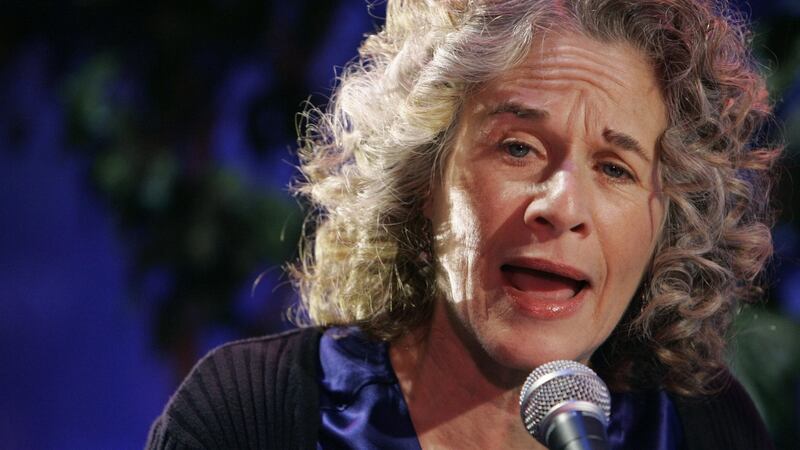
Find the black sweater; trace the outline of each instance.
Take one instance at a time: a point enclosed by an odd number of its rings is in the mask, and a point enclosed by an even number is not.
[[[313,449],[316,445],[320,417],[318,405],[318,382],[317,378],[320,329],[308,328],[277,335],[233,342],[217,348],[199,362],[169,401],[164,411],[151,428],[146,449]],[[719,395],[698,400],[673,397],[684,431],[686,450],[735,450],[772,449],[772,444],[761,419],[743,388],[733,378]]]

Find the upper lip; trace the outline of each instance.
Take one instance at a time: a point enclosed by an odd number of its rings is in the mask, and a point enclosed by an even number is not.
[[[501,270],[504,266],[509,266],[554,274],[562,277],[571,279],[591,285],[592,283],[591,277],[585,272],[573,266],[563,263],[540,258],[526,257],[516,257],[505,261],[501,266]]]

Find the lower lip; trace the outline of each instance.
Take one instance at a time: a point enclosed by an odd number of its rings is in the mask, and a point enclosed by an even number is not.
[[[587,286],[580,290],[576,295],[569,299],[556,301],[543,299],[534,292],[522,291],[505,284],[504,289],[507,295],[512,301],[520,312],[529,317],[542,320],[555,320],[567,318],[575,314],[583,304],[586,298]]]

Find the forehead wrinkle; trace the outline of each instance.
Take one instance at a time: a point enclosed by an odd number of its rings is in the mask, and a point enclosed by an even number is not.
[[[615,87],[621,90],[629,89],[631,85],[626,85],[623,81],[607,73],[596,74],[584,68],[576,67],[566,67],[563,65],[554,63],[539,66],[540,72],[537,78],[543,82],[574,81],[587,84],[602,91],[609,97],[613,96],[613,88]],[[598,81],[605,79],[612,82],[614,86],[606,86],[605,83]],[[551,66],[556,68],[551,70]]]
[[[569,101],[571,105],[567,116],[566,123],[568,129],[575,129],[575,124],[579,123],[582,117],[583,121],[584,136],[590,136],[589,118],[588,116],[590,107],[586,97],[585,90],[581,89],[575,91],[572,95],[572,99]]]
[[[625,80],[619,76],[619,72],[612,69],[616,65],[604,58],[597,52],[593,52],[586,49],[567,45],[563,45],[556,48],[549,48],[541,52],[538,57],[537,66],[544,68],[551,66],[559,66],[577,70],[597,71],[599,72],[621,88],[626,88]],[[614,55],[613,59],[618,59],[617,55]]]
[[[572,80],[587,84],[600,90],[613,100],[615,87],[622,91],[623,97],[632,89],[640,88],[644,91],[656,90],[660,92],[659,86],[655,82],[655,72],[647,57],[638,49],[623,42],[603,42],[578,34],[579,41],[587,42],[589,47],[563,40],[570,39],[569,35],[558,35],[542,36],[538,45],[534,44],[528,58],[517,67],[526,77],[543,82],[555,83]],[[643,79],[639,77],[633,79],[627,71],[618,69],[636,67],[652,74],[653,78]],[[546,41],[551,38],[555,38],[554,46],[546,45]]]
[[[520,77],[513,82],[521,87],[527,87],[534,90],[538,87],[543,87],[555,89],[574,89],[573,83],[579,83],[594,91],[602,92],[607,99],[615,103],[619,103],[615,100],[615,92],[608,88],[604,83],[598,82],[597,77],[587,74],[585,70],[576,69],[564,70],[562,65],[553,64],[545,67],[540,66],[529,68],[523,68],[517,73]],[[620,87],[620,91],[625,90],[626,86],[623,83]],[[548,70],[549,67],[555,67],[557,70]]]

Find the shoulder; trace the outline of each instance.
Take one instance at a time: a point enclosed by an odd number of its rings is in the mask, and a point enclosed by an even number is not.
[[[730,372],[725,372],[716,383],[717,390],[715,394],[699,397],[689,397],[673,396],[673,400],[678,411],[686,440],[688,450],[703,449],[774,449],[771,438],[760,415],[747,392]]]
[[[294,441],[309,435],[308,431],[316,430],[316,423],[308,411],[317,409],[317,372],[320,329],[306,328],[275,335],[248,339],[228,343],[214,349],[198,362],[171,398],[162,414],[153,426],[148,441],[148,448],[235,448],[254,446],[258,448],[283,447],[307,447]]]
[[[278,334],[252,338],[235,341],[224,344],[212,350],[198,362],[187,377],[187,381],[204,376],[218,377],[223,381],[234,381],[249,374],[265,370],[261,363],[275,364],[268,367],[277,370],[293,370],[314,364],[321,334],[320,330],[316,328],[301,328]],[[269,371],[264,372],[268,375]]]

